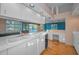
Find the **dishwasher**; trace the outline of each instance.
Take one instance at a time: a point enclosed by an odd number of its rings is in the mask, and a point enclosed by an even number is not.
[[[46,34],[45,37],[45,47],[47,50],[48,44],[48,34]]]

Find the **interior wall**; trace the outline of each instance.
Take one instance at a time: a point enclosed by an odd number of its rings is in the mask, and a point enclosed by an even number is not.
[[[65,31],[66,37],[66,43],[70,45],[74,44],[72,43],[73,41],[73,32],[75,31],[79,31],[79,17],[77,17],[69,16],[66,20],[66,33]]]
[[[58,18],[56,19],[65,18],[66,22],[65,23],[66,27],[65,25],[66,28],[64,32],[65,34],[65,43],[70,45],[74,44],[72,43],[73,41],[73,32],[75,31],[79,31],[79,16],[71,16],[71,13],[65,13],[61,14],[55,17],[55,19]],[[61,33],[62,33],[62,32],[61,31]]]
[[[0,33],[5,31],[5,22],[1,17],[0,20]]]

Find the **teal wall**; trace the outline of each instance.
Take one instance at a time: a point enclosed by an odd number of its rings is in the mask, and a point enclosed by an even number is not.
[[[59,30],[65,30],[65,22],[57,22],[55,23],[48,23],[44,24],[44,30],[56,30],[54,29]]]

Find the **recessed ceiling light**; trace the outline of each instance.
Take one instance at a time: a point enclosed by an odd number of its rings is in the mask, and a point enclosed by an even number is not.
[[[33,8],[35,7],[34,4],[33,5],[32,3],[28,5]]]

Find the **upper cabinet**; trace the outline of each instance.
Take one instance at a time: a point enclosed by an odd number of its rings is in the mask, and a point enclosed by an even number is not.
[[[5,3],[1,4],[1,15],[4,16],[16,18],[21,19],[21,12],[22,12],[19,4],[11,3],[7,4],[9,3]]]
[[[0,15],[1,13],[1,3],[0,5]]]
[[[43,16],[41,16],[37,13],[31,9],[27,7],[20,3],[4,3],[0,4],[0,15],[3,16],[9,17],[12,18],[18,19],[22,21],[35,23],[44,23],[44,18],[41,17]],[[41,21],[42,22],[40,22],[40,21]]]
[[[79,4],[73,4],[73,10],[72,15],[75,16],[79,16]]]
[[[21,15],[23,20],[26,21],[27,19],[27,21],[31,19],[31,13],[30,9],[24,6],[20,7],[23,8],[21,10],[22,14]]]

